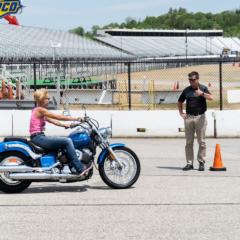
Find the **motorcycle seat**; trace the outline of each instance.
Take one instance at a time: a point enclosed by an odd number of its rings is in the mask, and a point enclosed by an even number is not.
[[[17,141],[22,142],[29,145],[36,154],[43,154],[49,152],[49,150],[47,149],[42,148],[36,145],[30,141],[26,138],[19,137],[15,137],[9,136],[11,137],[5,137],[3,141],[6,142]]]
[[[30,141],[28,141],[28,144],[32,147],[33,151],[37,154],[44,154],[49,152],[51,150],[43,148],[36,145],[32,142]]]
[[[3,141],[5,142],[18,141],[22,142],[27,144],[28,142],[29,141],[25,138],[20,137],[16,137],[8,136],[10,137],[5,137]]]

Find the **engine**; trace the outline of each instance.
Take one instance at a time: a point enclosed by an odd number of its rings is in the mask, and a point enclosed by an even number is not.
[[[92,151],[91,150],[87,148],[84,148],[81,150],[76,149],[76,152],[79,159],[80,160],[85,164],[89,163],[92,159],[93,160],[94,155]],[[58,160],[63,164],[67,164],[69,162],[67,156],[65,152],[60,152],[58,155]]]
[[[78,156],[81,157],[80,155],[82,154],[82,156],[81,161],[86,164],[90,162],[92,160],[93,160],[94,155],[93,154],[90,149],[85,148],[83,149],[82,150],[82,151],[77,150],[76,149],[77,155],[79,151],[80,152]]]

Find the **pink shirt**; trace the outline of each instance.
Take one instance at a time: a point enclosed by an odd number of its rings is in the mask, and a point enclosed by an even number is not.
[[[30,135],[31,135],[35,133],[39,133],[44,131],[45,129],[46,122],[45,117],[37,118],[35,115],[35,113],[38,108],[34,108],[32,111],[31,115],[30,124],[30,131],[29,129]]]

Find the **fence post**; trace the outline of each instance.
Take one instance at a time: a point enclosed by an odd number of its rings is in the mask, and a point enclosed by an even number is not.
[[[34,91],[38,90],[37,89],[37,85],[36,72],[36,62],[33,63],[34,79]]]
[[[37,88],[37,83],[36,70],[36,62],[33,63],[33,67],[34,75],[33,73],[34,77],[34,92],[36,92]],[[35,104],[35,108],[37,105],[36,100],[34,104]]]
[[[129,111],[131,111],[132,104],[131,101],[131,64],[129,61],[127,65],[128,65],[128,97]]]
[[[220,56],[219,69],[219,84],[220,98],[220,111],[224,110],[223,109],[223,94],[222,90],[223,92],[222,83],[222,56]]]

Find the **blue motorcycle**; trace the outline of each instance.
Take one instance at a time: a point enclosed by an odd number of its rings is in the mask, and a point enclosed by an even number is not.
[[[29,140],[25,138],[13,137],[6,137],[0,144],[0,190],[6,193],[19,193],[27,189],[32,182],[55,182],[66,183],[82,181],[90,179],[93,174],[93,168],[83,176],[73,175],[70,169],[69,161],[64,150],[60,149],[54,152],[35,145]],[[84,122],[80,123],[74,123],[70,126],[75,129],[69,136],[72,140],[79,158],[83,163],[95,162],[96,156],[96,150],[99,146],[102,150],[97,159],[98,166],[94,163],[95,167],[97,168],[102,179],[106,184],[112,188],[119,189],[129,188],[136,182],[140,174],[140,162],[136,154],[124,144],[120,143],[110,144],[109,139],[112,133],[111,128],[99,128],[99,123],[95,120],[88,117],[85,112]]]

